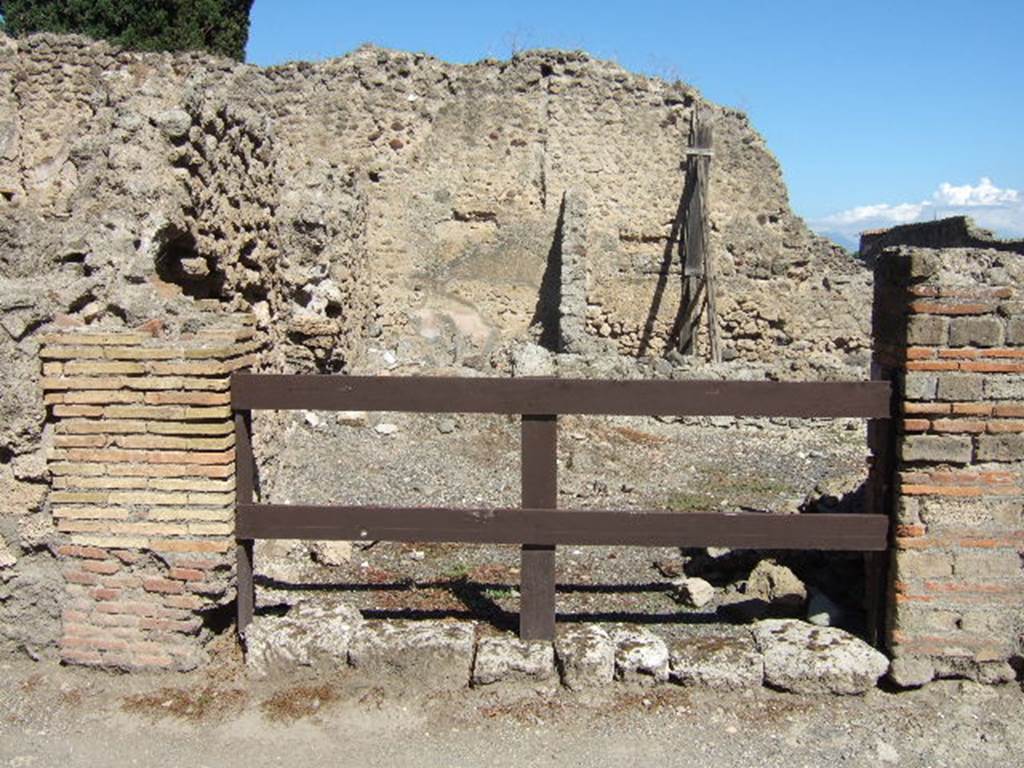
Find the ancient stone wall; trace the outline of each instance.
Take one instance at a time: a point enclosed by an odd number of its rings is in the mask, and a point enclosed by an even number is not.
[[[900,245],[927,248],[977,248],[1010,251],[1019,253],[1024,252],[1024,240],[1005,240],[996,238],[992,232],[977,227],[969,217],[955,216],[934,221],[908,224],[885,229],[868,231],[861,234],[859,250],[860,256],[870,261],[886,248]]]
[[[71,330],[128,331],[158,319],[169,339],[207,326],[203,313],[252,312],[257,337],[268,345],[262,369],[280,371],[510,373],[515,353],[533,341],[556,350],[562,312],[576,324],[575,372],[581,375],[687,375],[660,357],[679,308],[679,244],[672,239],[685,180],[681,165],[693,110],[715,129],[710,212],[725,355],[735,361],[714,376],[858,377],[866,375],[870,275],[858,260],[811,234],[789,209],[778,165],[742,113],[710,103],[688,86],[635,75],[581,53],[531,51],[507,60],[455,66],[421,55],[365,48],[339,59],[262,69],[197,54],[134,54],[81,38],[40,35],[16,41],[0,35],[0,500],[0,640],[20,648],[47,647],[58,635],[60,570],[53,558],[59,537],[49,513],[46,449],[54,441],[54,414],[43,406],[39,357],[41,334]],[[562,198],[574,189],[568,222],[559,218]],[[629,369],[636,355],[661,365]],[[555,264],[563,237],[570,258]]]
[[[903,416],[898,441],[899,460],[888,639],[895,658],[892,677],[902,684],[921,684],[935,677],[965,676],[990,682],[1014,678],[1009,662],[1021,658],[1024,624],[1024,521],[1024,307],[1019,294],[1024,277],[1024,254],[954,247],[937,250],[901,247],[882,250],[878,256],[875,285],[875,360],[894,373]]]
[[[251,329],[222,323],[193,335],[162,339],[140,332],[66,332],[43,338],[43,388],[55,431],[48,467],[53,483],[48,503],[58,532],[54,545],[65,578],[59,656],[63,662],[126,669],[149,667],[192,668],[201,661],[209,624],[216,623],[217,609],[234,599],[234,436],[229,387],[229,373],[253,365],[258,344]]]

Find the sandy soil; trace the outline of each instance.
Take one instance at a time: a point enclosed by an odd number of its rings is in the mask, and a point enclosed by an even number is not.
[[[658,765],[773,766],[971,766],[1024,766],[1024,694],[1018,684],[992,688],[959,681],[935,682],[924,690],[896,693],[877,690],[864,697],[799,696],[760,689],[736,694],[669,686],[645,690],[618,683],[599,695],[558,694],[517,698],[485,688],[418,699],[358,684],[343,671],[329,678],[249,681],[230,648],[206,673],[122,676],[18,660],[0,666],[0,766],[291,766],[536,766]]]

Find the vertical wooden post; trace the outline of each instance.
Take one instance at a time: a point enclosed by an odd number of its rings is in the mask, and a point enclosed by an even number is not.
[[[522,491],[521,498],[522,507],[534,509],[555,509],[557,505],[557,415],[524,415],[522,419],[521,436],[522,467],[521,474]],[[555,546],[524,544],[521,553],[520,616],[520,638],[524,640],[553,640],[555,629]]]
[[[251,411],[236,411],[234,415],[236,464],[236,504],[247,504],[253,501],[255,463],[251,443]],[[237,579],[237,632],[241,637],[253,619],[255,599],[253,573],[253,541],[249,539],[236,539]]]
[[[868,422],[868,446],[871,452],[871,465],[865,489],[864,507],[866,513],[885,515],[890,519],[890,538],[893,525],[891,503],[895,468],[894,464],[896,435],[895,430],[898,401],[892,370],[873,364],[871,380],[889,381],[894,387],[892,395],[890,418],[873,419]],[[864,598],[867,640],[876,647],[882,647],[885,630],[890,550],[878,552],[868,552],[864,554],[865,591]]]
[[[695,109],[691,116],[690,148],[687,154],[687,179],[683,241],[685,250],[682,255],[684,318],[678,337],[678,349],[683,355],[695,354],[697,331],[702,310],[706,311],[708,324],[709,352],[712,362],[721,362],[721,348],[717,320],[716,283],[709,245],[708,196],[713,137],[711,127],[700,122],[699,112]],[[705,293],[701,297],[702,286]]]

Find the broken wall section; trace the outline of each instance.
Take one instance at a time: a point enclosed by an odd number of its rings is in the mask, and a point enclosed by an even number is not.
[[[876,364],[893,371],[903,416],[897,441],[898,465],[887,640],[894,656],[893,678],[902,685],[920,685],[936,677],[966,677],[987,682],[1011,680],[1022,660],[1024,629],[1024,519],[1024,309],[1019,290],[1024,281],[1024,255],[990,250],[951,248],[937,250],[901,247],[882,250],[876,266],[874,327]]]
[[[62,662],[113,668],[195,668],[204,658],[203,646],[221,608],[234,598],[233,557],[234,537],[234,437],[229,387],[230,373],[253,366],[260,345],[248,324],[221,321],[218,327],[172,339],[157,339],[139,332],[75,332],[47,335],[42,351],[45,400],[56,426],[48,467],[53,479],[49,503],[62,542],[56,548],[65,581],[60,648]]]

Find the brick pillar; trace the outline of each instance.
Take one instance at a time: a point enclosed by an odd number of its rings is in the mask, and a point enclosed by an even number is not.
[[[1024,306],[1017,294],[1024,278],[1024,256],[987,250],[892,248],[881,253],[876,264],[874,317],[875,363],[894,372],[902,408],[894,505],[895,515],[887,637],[894,658],[893,676],[897,683],[916,686],[936,677],[964,676],[991,683],[1012,678],[1021,657],[1021,634],[1024,629],[1024,577],[1021,566],[1024,538],[1022,519],[1024,440]]]
[[[57,528],[66,540],[57,553],[63,561],[67,592],[62,626],[61,655],[63,662],[121,669],[152,667],[188,669],[203,661],[204,614],[233,599],[234,438],[229,400],[229,373],[251,364],[256,346],[250,330],[240,324],[233,328],[204,331],[186,339],[164,340],[133,332],[71,332],[47,336],[41,351],[45,400],[55,423],[55,445],[48,463],[53,485],[49,500]]]

